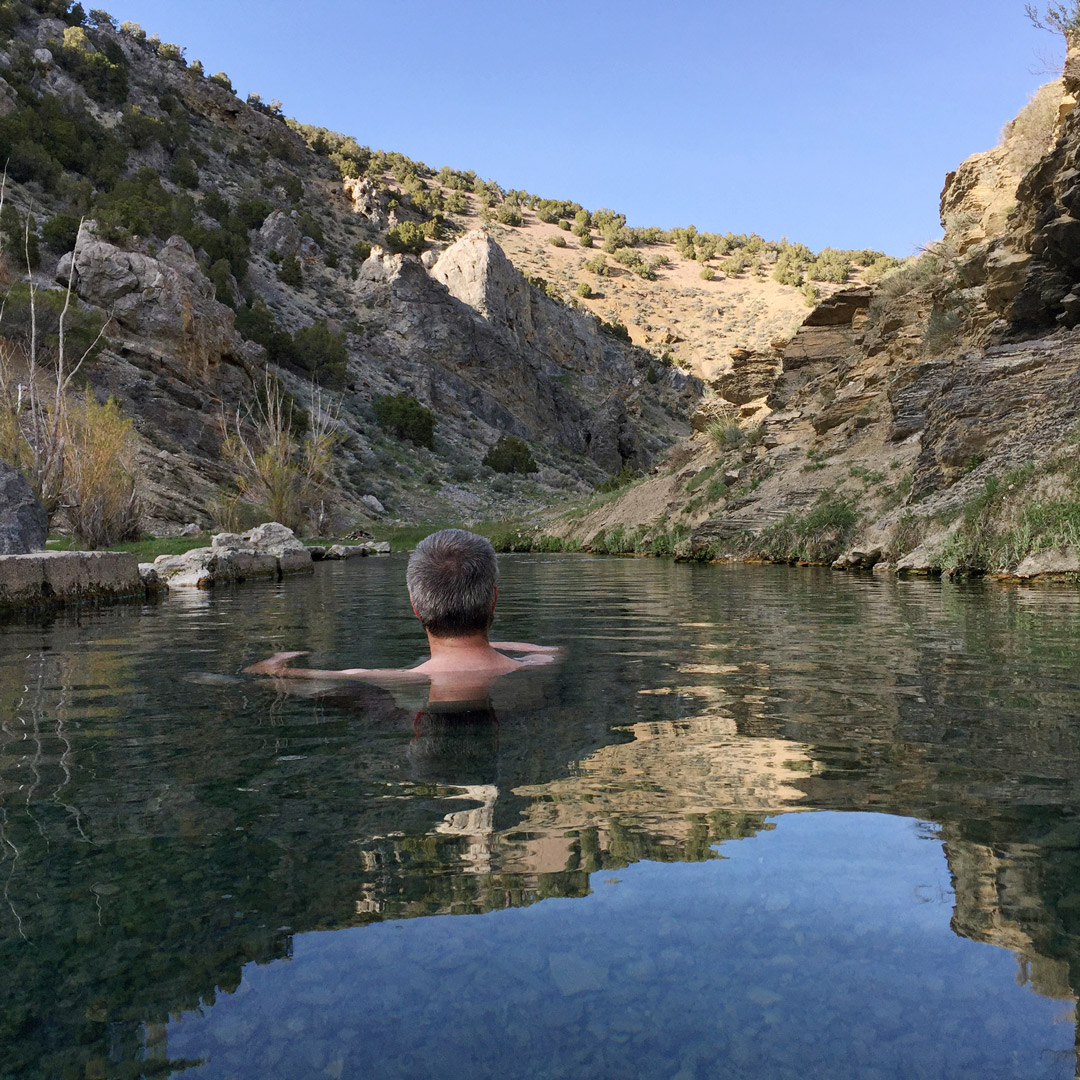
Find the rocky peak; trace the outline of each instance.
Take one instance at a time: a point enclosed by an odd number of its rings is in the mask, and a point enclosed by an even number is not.
[[[530,288],[523,276],[513,265],[496,242],[482,228],[469,232],[446,250],[430,270],[431,276],[445,285],[452,295],[475,310],[494,326],[507,331],[517,337],[531,338],[533,334]]]

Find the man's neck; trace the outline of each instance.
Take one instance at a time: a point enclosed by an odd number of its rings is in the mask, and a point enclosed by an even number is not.
[[[457,665],[467,658],[471,660],[489,660],[501,656],[490,645],[487,633],[482,631],[471,634],[449,637],[439,637],[427,631],[428,643],[432,661],[438,663],[444,662]]]

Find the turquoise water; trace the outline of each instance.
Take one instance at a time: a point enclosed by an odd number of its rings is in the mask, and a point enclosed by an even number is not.
[[[239,669],[278,649],[311,649],[313,666],[402,665],[420,658],[424,643],[405,601],[401,557],[322,566],[315,578],[179,598],[143,610],[115,607],[0,625],[0,1076],[396,1077],[971,1078],[1073,1077],[1080,896],[1080,593],[888,582],[854,575],[562,556],[504,556],[496,636],[564,645],[565,663],[497,684],[489,708],[463,720],[431,715],[415,692],[296,684],[289,695]]]

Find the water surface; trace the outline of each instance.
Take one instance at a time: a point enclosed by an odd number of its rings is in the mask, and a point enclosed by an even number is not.
[[[314,578],[169,599],[158,606],[101,608],[0,627],[0,1076],[184,1076],[825,1078],[1074,1077],[1074,992],[1080,978],[1080,593],[897,582],[823,572],[561,556],[503,556],[496,636],[564,645],[565,663],[501,681],[488,708],[463,721],[430,713],[420,692],[296,684],[289,695],[239,669],[278,649],[310,649],[317,667],[410,665],[423,655],[423,639],[406,603],[402,557],[322,565]]]

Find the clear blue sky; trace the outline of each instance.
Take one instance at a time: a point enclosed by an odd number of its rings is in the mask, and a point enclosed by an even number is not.
[[[471,168],[505,186],[625,212],[631,225],[696,225],[700,230],[749,232],[822,246],[879,248],[901,256],[940,236],[936,204],[945,174],[971,153],[994,146],[1001,128],[1061,66],[1059,39],[1030,27],[1022,0],[622,0],[199,0],[110,0],[106,10],[182,46],[210,72],[227,71],[241,97],[252,91],[281,101],[287,115],[349,134],[373,148],[396,150],[434,167]]]

